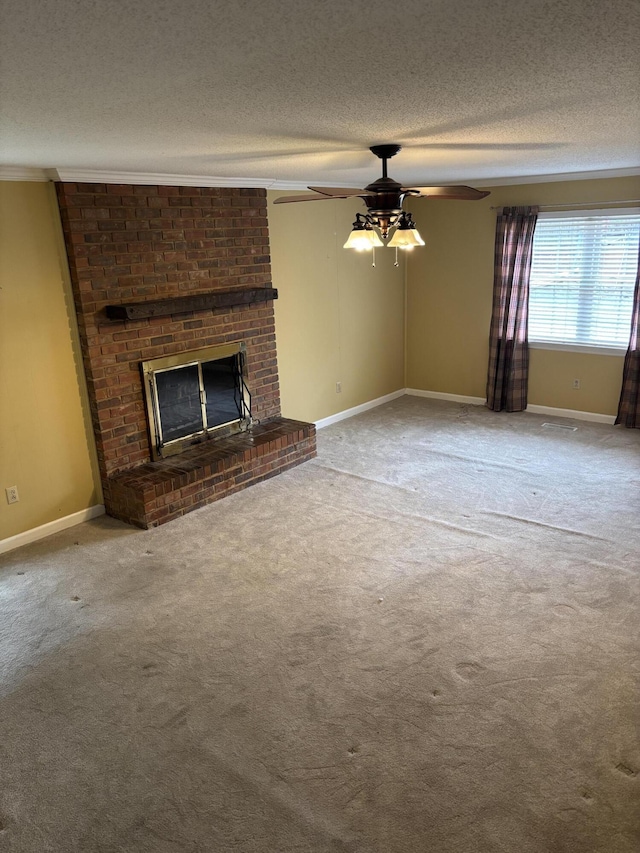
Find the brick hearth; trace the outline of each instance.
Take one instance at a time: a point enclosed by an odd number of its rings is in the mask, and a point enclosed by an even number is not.
[[[281,472],[316,456],[315,425],[306,423],[280,418],[254,428],[251,433],[244,432],[227,438],[208,442],[178,455],[146,464],[111,477],[107,482],[108,500],[114,516],[143,528],[149,528],[176,518],[188,512]]]
[[[224,291],[271,287],[266,191],[259,189],[181,187],[59,183],[57,189],[69,264],[107,513],[142,526],[156,525],[315,456],[315,428],[281,418],[277,366],[273,300],[132,319],[108,319],[106,306],[179,299]],[[246,381],[252,395],[252,415],[261,422],[252,433],[211,440],[170,459],[152,463],[151,459],[140,368],[141,361],[231,342],[246,344]]]

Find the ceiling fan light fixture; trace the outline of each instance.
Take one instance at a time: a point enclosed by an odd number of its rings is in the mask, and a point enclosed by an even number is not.
[[[465,185],[428,186],[404,185],[390,177],[387,170],[387,161],[401,150],[401,145],[393,143],[370,146],[370,151],[382,161],[382,176],[363,188],[309,187],[315,195],[281,197],[274,200],[274,204],[302,201],[356,198],[361,198],[367,209],[367,214],[356,214],[356,220],[344,247],[361,251],[372,250],[373,262],[375,267],[375,248],[386,244],[395,249],[395,267],[399,266],[397,249],[409,250],[426,244],[417,230],[411,214],[402,210],[405,197],[430,197],[439,199],[480,200],[490,194]],[[392,237],[387,244],[390,233]]]
[[[343,248],[350,248],[359,251],[365,251],[379,247],[384,245],[377,233],[361,214],[356,214],[356,219],[352,226],[352,230]]]
[[[395,231],[388,245],[392,248],[399,248],[405,250],[410,250],[417,246],[424,246],[425,243],[418,231],[413,220],[411,213],[403,213],[400,218]]]

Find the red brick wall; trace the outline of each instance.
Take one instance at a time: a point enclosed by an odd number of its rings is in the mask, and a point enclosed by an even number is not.
[[[175,297],[248,286],[270,287],[271,281],[266,195],[262,189],[208,188],[57,183],[57,191],[69,261],[102,479],[150,460],[150,454],[139,362],[187,350],[234,341],[247,343],[247,383],[251,392],[253,416],[264,421],[280,415],[273,302],[231,308],[222,312],[205,311],[134,321],[107,321],[104,312],[105,305]]]

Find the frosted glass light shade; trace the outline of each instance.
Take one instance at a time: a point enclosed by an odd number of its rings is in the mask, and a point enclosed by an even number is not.
[[[416,246],[424,246],[425,244],[423,239],[415,228],[403,228],[399,227],[395,231],[391,240],[388,245],[394,248],[398,248],[408,250],[412,249]]]
[[[383,246],[384,245],[377,234],[373,229],[354,229],[350,234],[343,248],[351,248],[360,251],[364,251]]]

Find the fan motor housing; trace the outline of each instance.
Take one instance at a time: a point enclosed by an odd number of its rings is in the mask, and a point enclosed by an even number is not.
[[[379,196],[366,196],[364,201],[369,213],[376,216],[399,216],[402,212],[401,204],[391,203],[396,200],[394,199],[388,203],[386,199]]]
[[[364,188],[368,194],[364,197],[366,206],[373,212],[371,208],[379,209],[384,212],[390,212],[394,211],[401,212],[403,198],[405,194],[400,183],[388,177],[381,177]]]

